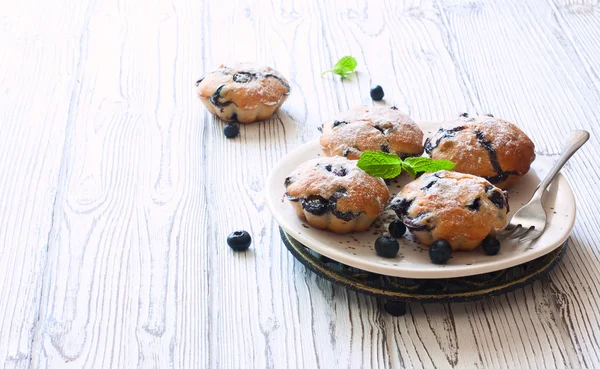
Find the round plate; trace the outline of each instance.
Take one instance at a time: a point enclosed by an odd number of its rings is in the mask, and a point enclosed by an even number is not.
[[[400,251],[394,259],[388,259],[377,256],[374,250],[374,243],[376,238],[386,233],[388,223],[397,217],[392,211],[385,211],[368,231],[341,235],[311,227],[306,221],[299,218],[284,196],[285,189],[283,183],[288,174],[305,161],[324,155],[317,140],[305,144],[284,157],[271,172],[268,179],[265,193],[267,204],[281,228],[292,237],[320,254],[347,265],[375,273],[385,275],[409,278],[453,278],[486,273],[507,268],[533,260],[550,252],[565,242],[572,229],[576,212],[574,197],[570,186],[564,176],[559,174],[544,196],[543,203],[547,216],[547,224],[544,233],[535,241],[520,243],[515,240],[502,240],[500,253],[494,256],[488,256],[479,248],[469,252],[454,252],[451,259],[444,265],[431,264],[426,248],[413,241],[408,232],[403,238],[399,239]],[[514,212],[529,200],[537,185],[553,164],[547,159],[539,157],[534,162],[531,169],[509,192],[510,218]],[[412,178],[403,172],[401,176],[389,183],[390,192],[394,195]],[[426,136],[430,136],[438,129],[438,124],[428,123],[419,123]]]
[[[283,242],[294,257],[314,273],[336,284],[355,291],[388,300],[425,303],[432,302],[438,302],[443,303],[472,301],[513,291],[526,285],[534,282],[545,275],[560,261],[568,246],[568,240],[561,246],[541,257],[519,265],[493,272],[456,278],[430,279],[419,279],[384,276],[349,267],[331,259],[322,257],[293,238],[280,228],[280,234]]]

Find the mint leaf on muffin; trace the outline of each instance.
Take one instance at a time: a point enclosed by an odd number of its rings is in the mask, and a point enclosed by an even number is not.
[[[402,163],[402,167],[414,177],[415,177],[417,173],[426,172],[435,172],[441,170],[451,170],[455,167],[455,163],[451,161],[447,160],[436,160],[426,157],[410,157],[405,159]]]
[[[396,154],[379,151],[375,152],[371,151],[366,151],[361,154],[357,166],[372,176],[384,178],[393,178],[399,175],[403,170],[409,173],[412,177],[416,177],[418,173],[427,172],[435,172],[441,170],[452,170],[456,164],[448,160],[436,160],[425,157],[410,157],[402,161]]]
[[[370,151],[366,151],[361,154],[361,156],[356,166],[372,176],[384,178],[393,178],[399,175],[402,169],[402,161],[396,154],[390,153],[385,153],[381,151],[376,152]]]
[[[322,76],[327,73],[331,72],[338,75],[343,79],[345,78],[347,74],[353,73],[358,63],[354,57],[350,56],[344,56],[338,61],[332,69],[324,71],[321,75]]]

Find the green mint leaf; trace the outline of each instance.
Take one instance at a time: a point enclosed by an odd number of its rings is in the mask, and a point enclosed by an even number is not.
[[[407,165],[404,161],[402,164],[402,170],[406,171],[408,173],[414,178],[415,178],[417,173],[414,170],[410,165]]]
[[[333,69],[333,72],[339,75],[343,75],[354,72],[354,70],[358,64],[355,58],[351,56],[346,56],[342,58],[341,58],[336,64]]]
[[[364,151],[361,155],[357,164],[358,167],[373,176],[384,178],[393,178],[399,175],[402,169],[402,161],[396,154],[386,153],[379,151],[375,152],[371,151]]]
[[[354,57],[350,56],[345,56],[340,59],[332,69],[324,71],[321,76],[329,72],[339,75],[343,78],[349,73],[353,73],[358,63]]]
[[[424,157],[409,157],[404,160],[402,164],[402,168],[406,170],[410,174],[414,177],[416,177],[416,174],[422,172],[435,172],[441,170],[452,170],[456,164],[451,161],[447,160],[435,160],[430,158]]]

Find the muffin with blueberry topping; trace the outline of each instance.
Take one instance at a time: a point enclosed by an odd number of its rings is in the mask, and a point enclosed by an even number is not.
[[[434,159],[446,159],[455,163],[454,171],[472,174],[483,177],[496,186],[505,189],[515,184],[519,178],[526,174],[535,158],[535,148],[533,143],[525,133],[514,124],[502,119],[496,118],[490,115],[480,115],[471,117],[467,113],[463,113],[456,119],[444,123],[434,135],[425,141],[425,151]]]
[[[367,230],[384,209],[390,197],[389,190],[382,179],[371,176],[356,166],[357,161],[348,160],[342,157],[325,157],[307,161],[299,166],[285,179],[286,197],[295,210],[298,216],[316,228],[328,230],[338,233],[354,232]]]
[[[444,239],[450,243],[454,251],[461,250],[471,250],[477,247],[487,236],[500,230],[505,226],[508,209],[508,198],[506,192],[494,186],[483,178],[468,174],[446,171],[440,171],[433,173],[427,173],[406,185],[390,204],[390,208],[394,210],[398,216],[420,243],[429,246],[436,240]]]
[[[364,151],[381,151],[396,154],[402,158],[413,156],[420,156],[423,152],[423,133],[415,123],[407,116],[394,107],[369,107],[361,106],[338,114],[334,119],[324,122],[322,128],[322,135],[320,139],[321,148],[327,156],[342,156],[356,161]]]
[[[225,121],[237,121],[241,123],[250,123],[261,120],[266,120],[283,104],[290,92],[289,82],[278,72],[270,67],[257,65],[249,63],[239,63],[237,64],[221,65],[218,69],[210,73],[196,82],[198,94],[201,100],[210,112]]]

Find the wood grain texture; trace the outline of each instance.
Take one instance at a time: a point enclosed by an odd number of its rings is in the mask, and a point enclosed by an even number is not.
[[[2,140],[0,148],[0,365],[5,368],[29,368],[35,333],[40,321],[39,310],[42,297],[42,286],[48,259],[49,236],[55,220],[54,207],[59,184],[63,150],[68,137],[66,128],[73,123],[71,116],[75,103],[72,92],[78,88],[77,73],[78,58],[77,43],[82,26],[85,7],[76,2],[58,1],[53,4],[37,4],[33,10],[27,2],[3,4],[0,19],[0,134]],[[69,9],[58,13],[53,6]]]
[[[600,250],[596,243],[599,171],[595,160],[599,155],[600,22],[597,3],[559,0],[496,1],[437,0],[317,1],[266,0],[194,1],[91,0],[48,5],[34,1],[9,5],[1,16],[0,59],[7,68],[0,69],[0,131],[6,140],[0,149],[0,361],[7,368],[592,368],[600,366]],[[316,138],[322,120],[358,104],[372,105],[368,88],[380,83],[386,92],[385,104],[394,105],[417,120],[442,120],[463,111],[492,113],[518,123],[535,140],[539,155],[558,155],[564,135],[572,128],[585,128],[593,137],[564,170],[577,196],[578,214],[569,249],[562,263],[545,279],[516,292],[475,303],[410,305],[406,317],[386,315],[375,299],[344,290],[311,274],[281,246],[277,226],[265,206],[263,191],[267,174],[281,157],[304,142]],[[194,80],[228,60],[256,60],[275,67],[290,79],[293,92],[283,108],[267,122],[242,126],[240,137],[228,141],[222,134],[223,123],[208,114],[195,95]],[[343,55],[354,55],[359,63],[358,73],[345,83],[332,75],[319,76]],[[246,253],[232,253],[225,244],[228,233],[243,228],[253,235],[253,247]]]

